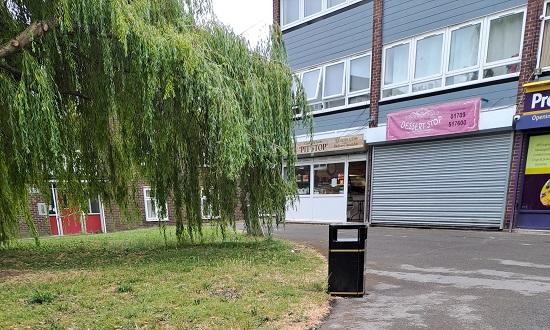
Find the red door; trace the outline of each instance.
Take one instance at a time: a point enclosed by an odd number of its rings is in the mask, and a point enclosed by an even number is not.
[[[72,208],[65,208],[61,210],[61,217],[63,230],[63,234],[67,235],[82,234],[82,227],[80,219],[80,213],[78,209]]]
[[[99,214],[88,214],[86,217],[86,232],[92,234],[102,233],[101,219],[101,215]]]

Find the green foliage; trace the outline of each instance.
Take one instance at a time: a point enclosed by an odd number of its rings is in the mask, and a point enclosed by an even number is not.
[[[3,0],[0,4],[0,45],[16,36],[32,22],[44,21],[55,22],[48,32],[17,53],[0,59],[0,199],[0,245],[6,242],[17,233],[17,218],[26,209],[28,188],[34,186],[47,193],[51,180],[75,202],[85,206],[88,197],[100,195],[105,202],[118,204],[125,208],[135,203],[136,181],[144,179],[152,184],[161,214],[165,212],[166,199],[172,198],[176,207],[177,234],[181,240],[185,234],[193,238],[201,229],[200,195],[203,191],[221,229],[234,224],[235,212],[240,202],[249,234],[259,234],[283,217],[286,200],[296,192],[292,170],[288,179],[281,176],[282,167],[294,168],[293,118],[296,110],[307,116],[302,86],[295,97],[291,91],[292,76],[287,64],[280,31],[274,28],[271,38],[251,52],[248,43],[225,27],[211,20],[209,1],[193,0],[26,0]]]
[[[51,303],[55,300],[56,296],[56,295],[48,291],[46,291],[34,290],[30,298],[27,300],[28,304],[44,304]]]
[[[39,247],[29,240],[13,240],[9,247],[0,249],[0,329],[144,329],[294,329],[307,328],[306,324],[297,324],[318,315],[330,298],[328,294],[310,289],[310,283],[326,282],[327,267],[323,257],[309,249],[294,253],[299,247],[280,240],[249,237],[228,229],[225,240],[209,225],[204,225],[202,243],[188,241],[178,245],[174,225],[167,228],[168,246],[157,228],[109,233],[104,235],[86,235],[43,238]],[[55,299],[49,303],[29,305],[28,301],[35,291],[55,293]],[[131,286],[132,292],[118,292],[121,286]]]

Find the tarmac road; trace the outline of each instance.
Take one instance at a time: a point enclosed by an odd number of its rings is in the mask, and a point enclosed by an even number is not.
[[[366,289],[368,294],[365,298],[353,299],[338,298],[331,314],[320,329],[534,329],[550,329],[550,235],[525,233],[423,229],[369,227],[366,279]],[[274,235],[306,244],[317,249],[326,256],[328,247],[328,225],[287,224],[275,231]]]

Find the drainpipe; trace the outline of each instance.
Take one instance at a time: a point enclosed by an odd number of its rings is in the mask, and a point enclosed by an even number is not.
[[[519,186],[519,182],[521,171],[521,167],[523,162],[524,140],[524,134],[520,132],[521,136],[521,140],[519,156],[516,161],[516,165],[517,171],[514,186],[513,200],[512,211],[509,227],[509,233],[513,232],[514,225],[517,212],[517,203],[518,205],[517,197],[517,193]]]

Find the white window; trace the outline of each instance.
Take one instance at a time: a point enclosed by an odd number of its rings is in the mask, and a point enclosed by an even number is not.
[[[159,214],[157,206],[158,203],[156,201],[152,192],[151,188],[147,187],[143,187],[144,196],[145,212],[146,217],[146,221],[168,221],[168,215],[166,214],[165,218],[160,218],[159,220]],[[166,205],[166,212],[168,209],[168,205]]]
[[[201,215],[202,219],[210,220],[214,219],[218,219],[220,218],[219,214],[217,214],[213,215],[212,209],[212,205],[209,202],[206,196],[203,195],[201,190]]]
[[[451,38],[448,70],[449,72],[458,71],[477,66],[479,57],[479,50],[481,27],[481,23],[477,23],[464,26],[456,29],[451,32]]]
[[[323,8],[323,4],[322,0],[303,0],[304,2],[304,15],[305,17],[313,15],[320,12]]]
[[[408,84],[409,78],[409,53],[410,47],[409,43],[402,43],[386,48],[384,54],[384,79],[383,83],[384,87],[383,92],[383,97],[395,96],[409,93],[409,88]],[[406,83],[408,85],[401,86]]]
[[[301,77],[301,81],[311,110],[315,113],[338,110],[350,106],[366,105],[369,101],[370,93],[371,61],[371,54],[362,54],[357,56],[341,60],[327,64],[321,67],[310,69],[301,73],[295,73],[296,77]]]
[[[346,0],[328,0],[327,5],[328,8],[336,6],[342,4],[346,2]]]
[[[414,79],[423,79],[440,75],[442,71],[442,67],[443,39],[443,34],[437,34],[418,39],[416,42],[415,70]]]
[[[519,72],[525,20],[525,8],[520,8],[479,19],[394,43],[384,46],[382,99],[394,98],[431,91],[438,90],[495,79],[517,76]],[[550,51],[547,58],[550,66]]]
[[[336,97],[344,95],[344,80],[345,66],[345,62],[342,62],[334,64],[328,65],[325,68],[325,72],[323,94],[323,98],[329,98]]]
[[[95,198],[97,199],[90,199],[89,202],[89,214],[100,214],[101,212],[101,208],[99,198]]]
[[[287,25],[296,21],[300,18],[300,0],[282,0],[281,2],[282,14],[282,26]]]
[[[364,0],[280,0],[281,16],[281,24],[284,29],[304,22],[352,4]]]
[[[321,68],[315,69],[310,71],[304,72],[302,78],[302,82],[307,101],[313,101],[319,99],[319,92],[321,73]]]
[[[493,62],[515,58],[519,58],[522,38],[523,12],[519,12],[502,16],[491,20],[487,51],[486,62]]]
[[[548,0],[545,4],[544,13],[544,17],[542,22],[541,31],[541,36],[539,48],[539,62],[538,67],[543,69],[550,70],[550,3]]]
[[[354,93],[364,91],[370,89],[371,65],[371,59],[370,55],[358,57],[350,60],[349,88],[349,93]]]

